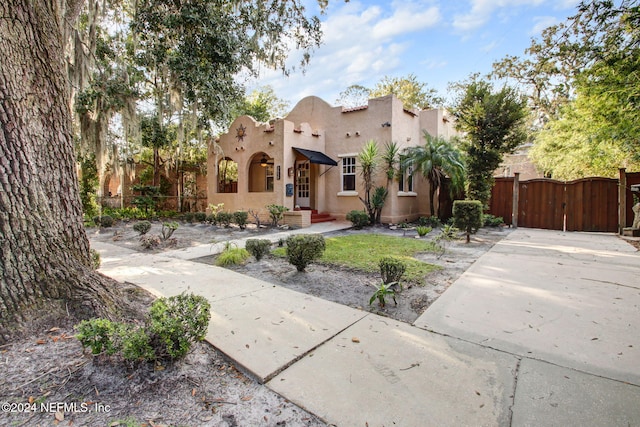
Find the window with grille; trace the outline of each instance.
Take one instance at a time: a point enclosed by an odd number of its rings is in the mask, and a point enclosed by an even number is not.
[[[356,191],[356,157],[343,157],[342,160],[342,191]]]

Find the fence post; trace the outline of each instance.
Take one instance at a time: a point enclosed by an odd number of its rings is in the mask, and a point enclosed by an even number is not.
[[[622,235],[623,234],[623,230],[626,226],[626,215],[627,211],[626,202],[626,186],[627,188],[626,179],[626,168],[620,168],[619,171],[618,196],[618,218],[619,234]]]
[[[518,215],[519,193],[519,172],[514,173],[513,190],[512,194],[513,198],[512,203],[512,227],[517,229],[518,225]]]

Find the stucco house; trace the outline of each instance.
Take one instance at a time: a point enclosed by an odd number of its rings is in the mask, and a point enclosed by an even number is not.
[[[291,210],[284,221],[302,227],[309,225],[311,212],[343,219],[349,211],[365,209],[358,196],[363,197],[364,191],[357,155],[368,140],[376,140],[382,153],[385,143],[394,141],[402,148],[424,144],[423,131],[447,138],[456,134],[444,109],[422,110],[409,110],[393,95],[368,100],[368,105],[349,109],[334,107],[321,99],[313,96],[302,99],[284,119],[277,119],[268,124],[258,123],[250,116],[239,116],[217,142],[209,147],[208,162],[208,204],[224,203],[224,209],[230,211],[254,209],[265,219],[269,216],[265,207],[270,204],[283,205]],[[396,223],[430,215],[428,184],[420,175],[407,171],[404,177],[394,179],[380,219],[385,223]],[[380,172],[376,185],[386,185],[386,175]]]

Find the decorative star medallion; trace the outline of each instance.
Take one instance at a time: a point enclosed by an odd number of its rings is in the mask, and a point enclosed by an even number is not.
[[[247,134],[246,131],[247,128],[245,127],[241,124],[239,128],[236,129],[236,136],[238,140],[238,142],[242,142]]]

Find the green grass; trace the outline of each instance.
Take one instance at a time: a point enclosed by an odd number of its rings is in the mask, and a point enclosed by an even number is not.
[[[379,273],[379,260],[387,255],[402,259],[408,265],[402,281],[425,285],[425,275],[441,267],[420,261],[414,258],[417,253],[424,252],[433,252],[437,250],[435,244],[431,242],[417,239],[376,234],[356,234],[354,235],[326,238],[326,249],[319,262],[359,270],[365,272]],[[285,248],[279,248],[273,251],[273,255],[285,256]]]

